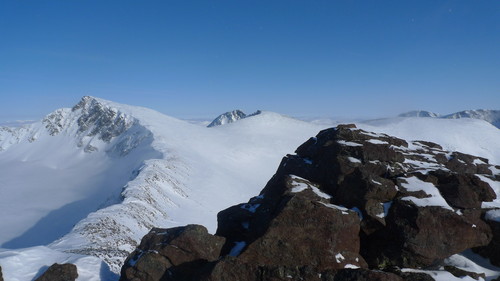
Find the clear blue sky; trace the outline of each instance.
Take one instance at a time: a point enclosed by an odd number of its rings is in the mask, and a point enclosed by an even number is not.
[[[447,1],[432,0],[374,1],[337,0],[319,1],[272,0],[260,1],[238,0],[219,1],[59,0],[1,0],[0,8],[0,121],[41,117],[57,108],[73,106],[83,95],[90,95],[118,102],[149,107],[169,115],[182,118],[209,117],[237,108],[249,112],[258,109],[270,110],[294,116],[342,116],[347,117],[388,116],[414,109],[423,109],[444,113],[477,108],[500,109],[500,1],[465,0]]]

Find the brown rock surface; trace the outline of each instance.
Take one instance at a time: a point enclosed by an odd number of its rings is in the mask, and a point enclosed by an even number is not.
[[[60,264],[54,263],[56,264],[51,265],[42,275],[35,280],[36,281],[74,281],[78,278],[77,267],[73,264]]]

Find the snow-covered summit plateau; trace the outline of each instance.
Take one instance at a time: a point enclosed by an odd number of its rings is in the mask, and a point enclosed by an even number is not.
[[[291,153],[303,142],[328,126],[301,121],[275,113],[263,111],[251,118],[243,118],[234,123],[208,128],[170,117],[150,109],[125,105],[92,97],[85,97],[72,108],[57,109],[40,121],[20,127],[0,127],[0,263],[5,280],[32,280],[41,269],[54,263],[72,262],[78,266],[80,280],[114,280],[126,256],[135,249],[140,239],[153,227],[172,227],[188,224],[203,224],[213,233],[216,228],[216,216],[219,211],[246,200],[258,192],[272,176],[284,155]],[[459,151],[484,157],[494,164],[500,164],[500,130],[484,121],[473,119],[393,118],[361,123],[357,126],[370,132],[385,133],[409,140],[426,140],[438,143],[446,150]]]

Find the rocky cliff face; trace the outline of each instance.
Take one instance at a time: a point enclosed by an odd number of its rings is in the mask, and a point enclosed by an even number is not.
[[[276,173],[259,195],[248,202],[231,207],[219,213],[217,235],[210,235],[200,226],[190,226],[172,229],[154,229],[143,239],[139,248],[129,256],[122,269],[122,280],[233,280],[427,280],[428,275],[402,269],[440,268],[445,258],[472,248],[495,261],[500,251],[498,228],[495,221],[498,203],[497,194],[489,184],[500,180],[500,167],[490,165],[486,159],[456,152],[444,151],[438,144],[422,141],[409,142],[382,134],[376,134],[357,129],[354,125],[343,125],[321,132],[298,148],[295,155],[286,155]],[[456,276],[481,276],[446,265],[445,270]]]

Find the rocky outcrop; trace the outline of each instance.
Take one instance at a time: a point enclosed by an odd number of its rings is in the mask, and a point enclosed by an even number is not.
[[[73,264],[60,264],[54,263],[56,264],[51,265],[42,275],[35,280],[36,281],[74,281],[78,278],[77,267]]]
[[[3,277],[1,266],[0,267],[0,281],[3,281],[4,280]]]
[[[145,281],[154,280],[190,280],[196,276],[198,269],[203,267],[209,262],[213,262],[219,258],[225,239],[221,237],[210,235],[205,227],[197,225],[187,225],[189,226],[166,229],[155,228],[143,238],[139,246],[127,259],[121,273],[121,280],[141,280]]]
[[[160,276],[166,280],[178,272],[176,268],[189,268],[190,276],[184,274],[180,280],[369,280],[426,280],[429,274],[394,270],[400,268],[423,268],[441,266],[444,259],[467,249],[487,246],[496,235],[492,223],[487,224],[482,219],[482,204],[496,199],[496,194],[485,180],[499,180],[486,159],[456,152],[444,151],[438,144],[422,141],[409,142],[382,134],[376,134],[358,129],[353,125],[343,125],[321,132],[298,148],[295,155],[287,155],[282,161],[276,173],[259,195],[242,204],[231,207],[218,213],[218,229],[215,236],[206,234],[206,240],[223,241],[214,248],[213,256],[206,258],[192,257],[174,265],[160,261]],[[153,246],[155,238],[146,236],[138,250],[131,255],[122,270],[122,280],[133,280],[127,273],[136,270],[141,262],[150,262],[144,253],[163,256],[166,261],[172,260],[176,255],[160,251]],[[448,267],[448,271],[456,275],[468,275],[462,269]],[[196,246],[192,249],[202,249],[207,246]],[[165,243],[175,243],[167,239]]]
[[[482,201],[491,201],[497,197],[488,184],[482,181],[474,174],[483,171],[486,176],[491,175],[487,160],[459,153],[450,153],[442,150],[440,146],[427,142],[409,142],[381,134],[375,134],[356,129],[352,126],[339,126],[337,129],[324,130],[297,149],[297,155],[286,156],[277,174],[296,174],[319,184],[322,190],[332,195],[332,203],[359,209],[363,216],[361,231],[362,254],[372,268],[384,268],[389,266],[416,267],[428,266],[451,255],[473,247],[488,244],[491,238],[490,228],[480,219],[481,213],[479,209]]]
[[[77,121],[79,133],[84,133],[90,137],[96,136],[105,142],[110,142],[112,138],[120,135],[132,126],[135,121],[130,119],[124,114],[113,108],[105,105],[96,98],[85,96],[79,103],[72,108],[72,112],[81,111],[80,116]]]
[[[329,203],[330,196],[322,192],[310,182],[301,178],[286,175],[277,180],[272,189],[254,198],[248,203],[235,206],[219,213],[218,218],[219,226],[216,234],[227,238],[229,247],[222,253],[240,257],[241,262],[277,266],[293,267],[298,266],[310,266],[320,272],[340,269],[348,265],[359,267],[366,267],[366,263],[359,254],[360,243],[359,236],[359,218],[356,212]]]

